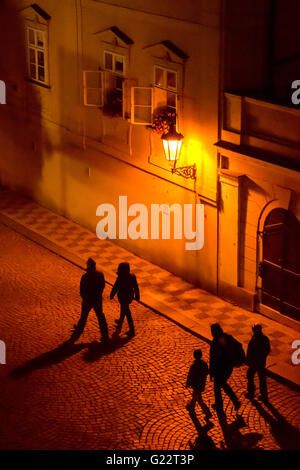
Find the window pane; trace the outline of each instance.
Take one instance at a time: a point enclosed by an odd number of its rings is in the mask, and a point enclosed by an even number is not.
[[[156,67],[155,70],[155,85],[163,87],[164,85],[164,70],[160,68]]]
[[[43,48],[44,46],[44,37],[43,32],[39,31],[36,31],[37,44],[38,46]]]
[[[151,123],[152,119],[151,112],[151,108],[149,107],[141,107],[135,106],[134,109],[134,121],[137,123]]]
[[[31,63],[35,64],[36,60],[35,50],[30,48],[29,51],[29,55],[30,63]]]
[[[44,66],[44,53],[40,51],[38,51],[38,65],[45,67]]]
[[[29,43],[34,45],[35,43],[35,39],[34,30],[30,29],[28,29],[29,33]]]
[[[34,64],[30,64],[30,77],[34,79],[36,79],[36,66]]]
[[[167,88],[177,89],[176,88],[176,73],[174,72],[169,72],[168,70],[167,75]]]
[[[105,68],[109,70],[112,70],[113,65],[112,60],[112,54],[106,53],[105,54]]]
[[[142,106],[147,106],[151,107],[152,98],[151,91],[150,89],[146,88],[145,89],[141,88],[135,88],[134,91],[134,99],[135,105]]]
[[[122,90],[123,84],[122,86],[123,82],[123,78],[121,77],[116,76],[116,81],[115,85],[116,89],[118,89]]]
[[[123,73],[124,69],[123,57],[119,56],[118,55],[115,59],[115,71],[119,73]]]
[[[40,67],[39,65],[38,70],[38,80],[42,81],[43,83],[45,80],[45,71],[44,67]]]
[[[86,89],[86,104],[92,105],[95,106],[102,106],[102,94],[100,89]]]
[[[175,93],[167,93],[167,106],[169,106],[175,108],[176,108],[176,97]]]

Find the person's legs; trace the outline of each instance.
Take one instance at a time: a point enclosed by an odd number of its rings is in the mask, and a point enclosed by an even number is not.
[[[85,327],[87,321],[88,315],[91,309],[92,308],[90,304],[84,301],[82,302],[81,315],[77,325],[75,327],[74,331],[72,335],[74,337],[79,338],[83,331]]]
[[[220,381],[216,378],[214,378],[214,386],[215,404],[215,409],[218,411],[222,411],[223,409],[223,402],[221,389],[221,385]]]
[[[197,390],[193,389],[192,397],[190,401],[189,401],[187,405],[187,409],[190,411],[194,411],[195,410],[196,402],[196,391]]]
[[[124,304],[120,304],[120,316],[119,320],[116,321],[117,325],[117,330],[120,331],[121,331],[123,322],[126,314],[126,309]]]
[[[203,400],[202,394],[199,390],[199,392],[196,392],[196,399],[201,408],[203,412],[206,416],[208,418],[210,418],[212,415],[209,408],[205,403]]]
[[[227,380],[224,380],[222,384],[222,387],[225,392],[233,403],[236,410],[240,408],[240,403],[236,395],[229,384],[228,385]]]
[[[135,335],[134,323],[133,322],[132,315],[130,310],[129,305],[126,305],[125,310],[130,333],[131,335]]]
[[[261,397],[265,400],[268,400],[268,395],[267,388],[266,377],[265,368],[262,368],[257,371],[258,373],[259,380],[260,390]]]
[[[98,304],[94,305],[94,309],[97,316],[99,327],[102,337],[103,340],[107,340],[109,337],[108,333],[108,329],[106,319],[104,314],[103,313],[102,306],[99,302]]]
[[[250,367],[249,366],[247,373],[247,378],[248,382],[247,389],[247,396],[250,398],[254,396],[255,391],[255,387],[254,378],[256,371],[254,368]]]

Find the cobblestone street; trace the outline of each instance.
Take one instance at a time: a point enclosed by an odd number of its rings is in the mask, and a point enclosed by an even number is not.
[[[137,335],[129,340],[124,334],[112,340],[106,348],[98,343],[99,331],[96,316],[92,310],[83,336],[73,345],[61,346],[69,337],[73,325],[78,319],[80,311],[79,280],[84,271],[4,226],[0,225],[0,298],[1,304],[0,337],[7,345],[7,364],[0,366],[1,389],[0,412],[0,449],[153,449],[190,449],[190,443],[194,444],[199,426],[205,424],[201,410],[196,408],[198,419],[192,420],[185,407],[191,392],[185,389],[185,382],[189,366],[193,359],[193,349],[202,347],[204,359],[208,359],[209,345],[175,324],[137,303],[131,305]],[[270,405],[266,406],[257,401],[251,402],[243,397],[246,387],[246,367],[234,370],[230,383],[242,401],[241,418],[237,419],[231,403],[226,396],[224,401],[228,424],[221,427],[213,409],[212,426],[208,434],[217,448],[241,448],[284,449],[300,447],[299,431],[300,421],[300,397],[298,393],[272,379],[268,379]],[[118,301],[109,301],[110,285],[104,290],[104,310],[111,335],[114,330],[114,321],[119,315]],[[214,401],[212,383],[208,382],[204,398],[210,409]],[[123,333],[128,329],[125,323]]]

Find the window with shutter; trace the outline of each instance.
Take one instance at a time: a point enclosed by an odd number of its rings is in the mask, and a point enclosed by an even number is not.
[[[84,105],[94,107],[103,107],[103,83],[104,79],[102,71],[97,71],[87,70],[83,72],[83,79],[84,101]]]
[[[155,89],[154,98],[154,110],[164,110],[168,112],[173,113],[178,117],[178,77],[177,71],[155,65],[154,68],[154,85]]]
[[[131,123],[138,125],[152,125],[153,109],[153,87],[131,87]]]

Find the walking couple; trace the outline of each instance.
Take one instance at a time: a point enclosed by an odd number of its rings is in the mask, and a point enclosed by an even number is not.
[[[72,341],[76,341],[81,335],[85,327],[90,310],[94,309],[97,317],[101,334],[101,342],[106,342],[109,338],[107,323],[103,310],[103,306],[102,297],[105,286],[105,281],[103,273],[96,270],[96,263],[92,258],[88,258],[86,272],[82,277],[80,283],[80,293],[82,300],[81,316],[77,324],[74,328],[71,338]],[[135,336],[134,324],[129,306],[134,299],[139,301],[140,297],[138,284],[135,275],[130,272],[130,267],[128,263],[124,262],[119,265],[117,272],[117,278],[110,294],[110,300],[117,294],[120,305],[120,317],[116,322],[118,326],[116,331],[121,332],[123,322],[126,316],[129,327],[128,336]]]

